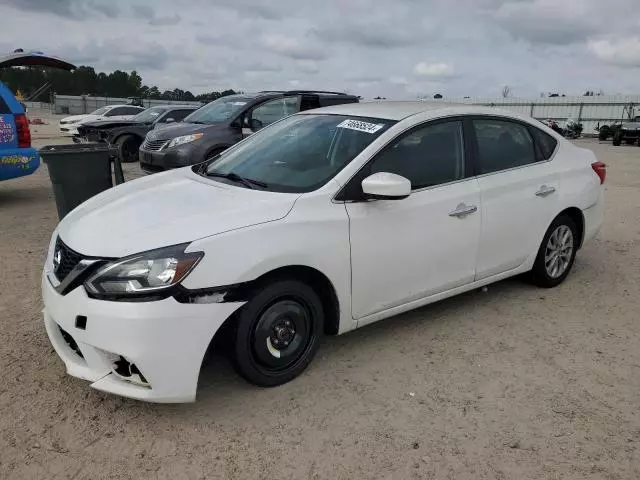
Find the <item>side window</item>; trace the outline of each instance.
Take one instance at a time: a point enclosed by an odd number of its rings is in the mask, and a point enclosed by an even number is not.
[[[144,109],[136,107],[121,107],[123,108],[121,109],[125,111],[119,115],[136,115],[141,112],[145,110]]]
[[[251,115],[252,125],[259,129],[265,127],[278,120],[287,116],[298,112],[298,97],[287,97],[269,101],[255,108]]]
[[[104,116],[109,117],[122,115],[126,115],[126,113],[124,113],[123,107],[117,107],[109,110],[104,114]]]
[[[410,180],[413,190],[446,183],[464,178],[465,174],[464,146],[462,121],[450,121],[421,127],[404,135],[385,148],[370,164],[370,174],[381,172],[386,172],[398,174]]]
[[[548,160],[553,154],[557,145],[557,140],[551,136],[544,132],[532,126],[531,130],[541,155],[541,160]]]
[[[193,112],[193,110],[186,110],[182,109],[184,110],[175,110],[168,112],[164,119],[162,120],[164,121],[168,118],[173,118],[175,122],[179,122],[183,120],[186,116]]]
[[[477,140],[479,157],[479,173],[484,174],[531,164],[537,162],[533,140],[526,126],[509,121],[489,119],[485,120],[473,120]]]

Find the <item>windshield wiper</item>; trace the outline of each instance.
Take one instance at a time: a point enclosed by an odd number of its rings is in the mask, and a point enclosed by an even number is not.
[[[241,176],[236,173],[232,172],[227,173],[217,172],[205,172],[205,175],[209,177],[215,177],[224,178],[230,180],[234,182],[241,183],[250,189],[255,189],[255,185],[262,188],[268,188],[268,185],[266,183],[256,180],[249,179]]]

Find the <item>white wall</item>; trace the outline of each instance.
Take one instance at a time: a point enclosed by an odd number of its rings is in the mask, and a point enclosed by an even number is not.
[[[533,98],[445,98],[444,101],[493,106],[531,116],[537,119],[542,120],[550,118],[560,122],[570,118],[582,123],[584,128],[583,132],[587,135],[596,134],[595,127],[599,124],[609,124],[621,120],[625,106],[632,106],[632,115],[640,115],[640,95],[633,95],[629,96],[580,96]]]

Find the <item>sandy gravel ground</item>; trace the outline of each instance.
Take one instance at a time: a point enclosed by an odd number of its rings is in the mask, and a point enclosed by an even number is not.
[[[46,168],[27,178],[0,183],[0,413],[0,479],[269,479],[640,479],[640,149],[582,140],[578,143],[592,149],[609,165],[606,224],[598,238],[581,251],[567,283],[553,290],[541,290],[515,279],[406,314],[340,337],[326,338],[312,366],[296,381],[275,389],[257,389],[238,378],[224,358],[216,355],[201,376],[197,403],[181,405],[152,405],[95,392],[83,381],[68,377],[48,341],[41,319],[40,274],[48,240],[57,220]],[[128,165],[129,179],[137,172],[137,165]],[[55,141],[39,138],[40,146]],[[46,127],[35,137],[47,137]]]

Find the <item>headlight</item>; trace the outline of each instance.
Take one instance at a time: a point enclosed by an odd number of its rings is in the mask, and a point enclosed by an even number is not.
[[[203,133],[198,133],[196,134],[186,135],[177,137],[170,141],[166,148],[170,148],[192,142],[202,138]]]
[[[174,286],[184,279],[193,269],[204,255],[202,252],[183,252],[189,244],[184,244],[142,253],[111,262],[103,266],[85,282],[85,287],[90,294],[101,296],[132,296],[158,292]]]

